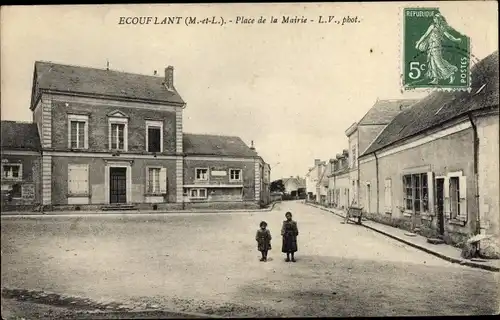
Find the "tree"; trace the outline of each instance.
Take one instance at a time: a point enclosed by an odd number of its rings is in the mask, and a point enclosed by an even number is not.
[[[285,191],[285,187],[281,178],[280,180],[276,180],[272,182],[271,181],[270,190],[272,192],[283,192]]]

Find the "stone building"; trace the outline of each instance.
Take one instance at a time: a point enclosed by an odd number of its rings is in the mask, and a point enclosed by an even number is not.
[[[188,206],[257,207],[261,202],[265,163],[252,146],[248,147],[239,137],[187,134],[183,132],[183,112],[186,104],[174,86],[173,67],[166,67],[164,77],[134,74],[110,70],[66,65],[37,61],[34,68],[31,107],[33,118],[33,128],[37,129],[41,146],[41,178],[40,199],[46,209],[93,209],[126,208],[164,209]]]
[[[38,207],[41,203],[41,182],[40,178],[41,170],[41,151],[40,140],[36,124],[11,121],[2,121],[1,126],[1,175],[2,211],[7,211],[14,208],[21,208],[25,210],[32,210]]]
[[[389,224],[413,230],[417,228],[426,236],[441,237],[448,243],[458,244],[475,234],[481,233],[490,237],[481,244],[482,253],[490,257],[500,256],[499,169],[499,164],[498,52],[495,52],[474,66],[472,70],[472,90],[468,92],[435,92],[398,114],[359,158],[360,201],[371,218]]]

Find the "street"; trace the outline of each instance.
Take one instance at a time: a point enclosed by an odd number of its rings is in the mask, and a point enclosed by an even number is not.
[[[151,308],[206,313],[224,316],[364,316],[461,315],[489,314],[498,313],[498,275],[494,273],[453,264],[405,245],[358,225],[341,223],[343,218],[298,202],[283,202],[270,212],[210,214],[144,214],[65,216],[35,216],[27,218],[2,217],[1,231],[2,269],[2,287],[45,291],[100,301],[114,301],[135,310]],[[291,211],[299,229],[297,263],[286,263],[281,252],[280,227],[286,211]],[[261,220],[266,220],[274,240],[268,262],[260,262],[254,236]]]

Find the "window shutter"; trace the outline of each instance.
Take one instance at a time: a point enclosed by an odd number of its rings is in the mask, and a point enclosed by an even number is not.
[[[429,214],[434,216],[435,212],[434,201],[435,197],[434,192],[434,173],[432,172],[428,172],[427,175],[427,181],[428,191],[427,189],[428,197],[428,202]]]
[[[150,172],[150,168],[146,167],[145,182],[145,193],[149,193],[150,191],[149,180]]]
[[[466,176],[460,176],[459,179],[459,197],[460,197],[459,201],[460,207],[460,211],[458,217],[460,220],[465,221],[467,220],[467,211],[468,213],[467,206],[467,185]]]
[[[75,192],[74,179],[73,168],[70,166],[68,166],[68,193],[70,194],[74,194]]]
[[[82,178],[82,192],[86,194],[90,193],[89,192],[89,184],[88,177],[89,179],[88,165],[84,165],[83,167],[82,165],[82,173],[83,177]]]
[[[160,193],[165,194],[166,194],[167,190],[167,169],[165,168],[161,168],[159,177],[160,187]]]
[[[443,189],[443,207],[444,215],[448,217],[449,218],[451,218],[451,214],[450,191],[450,179],[447,177],[444,178]]]

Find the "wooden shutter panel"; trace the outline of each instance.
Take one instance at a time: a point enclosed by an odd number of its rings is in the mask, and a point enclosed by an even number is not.
[[[443,196],[444,200],[443,203],[443,207],[444,215],[448,217],[449,218],[451,218],[451,212],[450,193],[450,181],[449,177],[445,177],[444,179],[443,190]]]
[[[75,193],[74,178],[74,171],[72,166],[70,164],[68,167],[68,192],[69,194],[73,194]]]
[[[167,169],[165,168],[161,168],[159,177],[160,189],[160,193],[165,194],[167,191]]]
[[[466,176],[460,176],[459,179],[459,197],[460,211],[458,217],[460,220],[465,221],[467,220],[467,185]]]
[[[145,179],[145,192],[146,194],[150,192],[149,181],[150,172],[150,168],[146,167],[145,172],[146,170]]]
[[[434,190],[434,181],[435,183],[434,177],[434,173],[432,172],[428,172],[427,175],[427,181],[428,191],[427,189],[428,195],[428,208],[430,216],[435,214],[435,209],[434,205],[435,201],[434,202],[435,197]]]
[[[89,180],[89,174],[88,165],[83,165],[82,167],[82,171],[81,190],[83,193],[88,194],[89,188],[89,183],[88,178]]]

